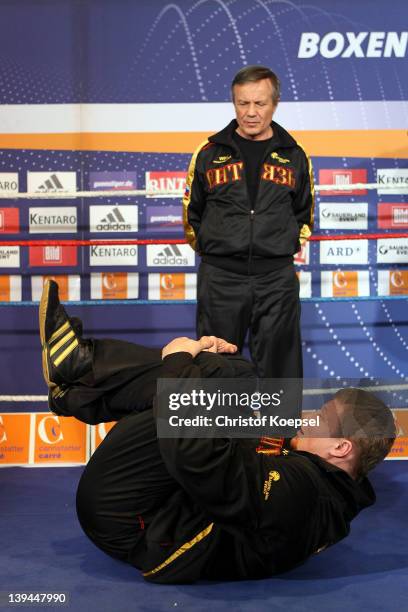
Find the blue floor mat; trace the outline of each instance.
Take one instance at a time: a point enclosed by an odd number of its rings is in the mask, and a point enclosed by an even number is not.
[[[378,497],[377,504],[363,512],[353,523],[351,535],[341,543],[311,559],[303,566],[284,575],[266,580],[234,583],[201,583],[194,585],[154,585],[145,583],[136,569],[110,558],[100,551],[83,535],[75,516],[75,492],[82,468],[5,468],[0,470],[1,496],[1,554],[0,590],[3,594],[10,592],[67,592],[70,601],[59,609],[85,612],[166,611],[170,610],[197,611],[221,610],[240,611],[313,611],[332,612],[376,611],[387,612],[408,610],[408,461],[388,461],[379,466],[371,478]],[[23,609],[47,610],[59,608],[32,605]],[[20,607],[6,606],[0,609],[16,610]]]

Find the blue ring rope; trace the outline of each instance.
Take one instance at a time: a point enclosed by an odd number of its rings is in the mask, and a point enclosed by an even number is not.
[[[197,304],[197,300],[107,300],[95,299],[97,300],[85,300],[62,302],[70,306],[89,306],[112,305],[125,305],[129,306],[150,305],[193,305]],[[376,296],[354,297],[321,297],[301,298],[301,302],[307,303],[332,302],[355,302],[378,301],[386,300],[389,301],[399,301],[408,299],[408,296]],[[39,301],[0,302],[0,307],[15,306],[32,306],[39,307]]]

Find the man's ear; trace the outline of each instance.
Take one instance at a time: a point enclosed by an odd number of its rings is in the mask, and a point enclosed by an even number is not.
[[[343,458],[347,456],[352,452],[353,448],[353,443],[349,440],[344,438],[341,438],[333,440],[333,444],[329,452],[334,456],[339,458]]]

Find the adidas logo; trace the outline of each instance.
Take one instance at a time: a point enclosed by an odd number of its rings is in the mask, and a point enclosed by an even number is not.
[[[153,265],[166,265],[187,266],[189,265],[187,257],[183,256],[182,252],[178,247],[178,245],[168,245],[159,253],[153,258]]]
[[[115,231],[131,231],[132,227],[131,224],[127,223],[120,210],[118,207],[115,207],[96,225],[96,230],[104,232]]]
[[[52,174],[43,184],[38,186],[38,190],[41,191],[50,191],[65,190],[63,185],[58,178],[57,174]]]
[[[50,347],[49,353],[49,357],[55,367],[59,366],[79,344],[78,340],[75,335],[75,333],[71,327],[69,321],[66,321],[59,329],[54,332],[48,342],[48,346]]]

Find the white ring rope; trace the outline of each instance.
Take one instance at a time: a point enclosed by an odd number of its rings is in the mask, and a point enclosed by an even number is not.
[[[130,197],[134,196],[149,197],[182,197],[185,191],[177,190],[153,190],[94,190],[92,191],[60,191],[54,192],[50,191],[38,192],[23,192],[19,193],[9,192],[4,192],[0,194],[0,199],[67,199],[82,198],[115,197]],[[391,190],[402,189],[401,185],[373,183],[354,183],[356,184],[326,185],[315,185],[314,189],[318,192],[330,191],[334,191],[371,190],[379,189],[384,190]]]
[[[44,395],[0,395],[0,402],[48,402],[48,396]],[[404,384],[387,385],[383,385],[362,387],[364,390],[372,392],[377,392],[381,391],[388,392],[408,390],[408,384]],[[325,388],[303,389],[303,395],[305,396],[324,395],[330,393],[335,393],[345,387],[334,387],[332,388]]]

